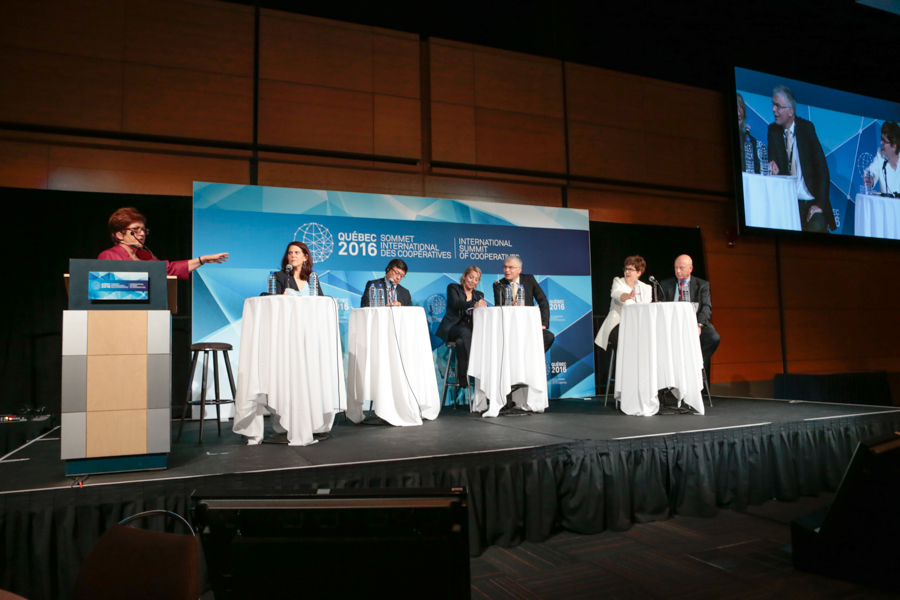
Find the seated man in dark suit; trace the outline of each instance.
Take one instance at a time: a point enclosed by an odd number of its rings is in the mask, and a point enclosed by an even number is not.
[[[711,316],[711,303],[709,282],[692,276],[693,265],[691,257],[687,255],[680,255],[675,262],[675,278],[659,282],[665,296],[659,300],[697,302],[699,306],[696,314],[702,355],[705,369],[708,377],[710,372],[710,359],[720,343],[720,337],[713,326],[709,321]]]
[[[391,260],[386,269],[384,278],[373,280],[367,282],[362,295],[360,307],[362,308],[370,306],[369,299],[369,288],[380,284],[385,291],[385,296],[387,305],[392,306],[412,306],[411,296],[409,291],[399,284],[408,271],[407,265],[401,258]]]
[[[519,286],[523,289],[525,306],[533,306],[536,300],[540,308],[544,349],[545,353],[552,345],[555,338],[554,334],[548,330],[549,322],[549,303],[542,289],[532,274],[522,274],[522,262],[520,257],[516,255],[511,255],[506,258],[503,269],[505,277],[494,284],[494,306],[502,306],[503,289],[508,285],[511,287],[513,302],[517,300]]]

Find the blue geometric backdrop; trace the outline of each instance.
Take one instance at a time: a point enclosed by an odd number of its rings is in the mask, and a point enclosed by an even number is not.
[[[414,304],[423,307],[428,318],[437,377],[442,380],[447,348],[434,334],[445,312],[447,284],[458,283],[462,271],[473,263],[484,271],[480,287],[492,305],[491,282],[501,278],[503,261],[507,254],[521,255],[524,273],[534,273],[550,301],[550,329],[557,339],[545,358],[551,397],[585,397],[594,395],[589,229],[588,211],[416,197],[204,183],[194,183],[194,254],[229,251],[229,262],[196,271],[193,278],[193,342],[221,341],[235,346],[235,362],[239,356],[243,301],[264,291],[270,271],[278,269],[287,244],[295,239],[308,244],[325,294],[338,300],[341,339],[345,350],[350,309],[358,307],[366,281],[384,276],[385,265],[394,257],[404,258],[410,269],[402,284],[410,290]]]

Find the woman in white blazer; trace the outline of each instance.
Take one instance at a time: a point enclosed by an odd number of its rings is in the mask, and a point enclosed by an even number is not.
[[[622,306],[640,303],[652,303],[652,287],[638,280],[646,268],[646,263],[642,257],[636,255],[625,258],[624,277],[614,277],[611,292],[610,310],[595,339],[595,343],[605,350],[611,345],[615,347],[618,339],[618,326],[620,322]]]

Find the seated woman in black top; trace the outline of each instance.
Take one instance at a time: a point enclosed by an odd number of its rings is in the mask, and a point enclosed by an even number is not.
[[[447,306],[445,315],[436,333],[437,337],[446,342],[455,341],[457,352],[457,382],[467,382],[467,370],[469,353],[471,348],[473,323],[472,318],[472,309],[487,306],[483,293],[475,289],[481,278],[481,270],[475,266],[471,266],[466,269],[461,278],[461,284],[449,284],[447,290]]]
[[[302,291],[306,289],[313,267],[311,252],[304,242],[292,241],[287,247],[281,263],[281,271],[275,273],[276,285],[276,294],[281,295],[287,293],[287,289]],[[292,267],[291,275],[284,271],[289,263]],[[317,295],[324,295],[320,284]]]

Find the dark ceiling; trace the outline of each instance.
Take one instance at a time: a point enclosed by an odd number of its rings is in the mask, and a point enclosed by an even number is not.
[[[729,86],[731,68],[736,65],[891,100],[900,100],[896,61],[900,16],[856,4],[853,0],[781,0],[694,2],[682,0],[632,0],[627,2],[528,0],[460,0],[448,2],[403,2],[395,0],[342,1],[232,0],[238,3],[387,28],[566,60],[716,90]]]

